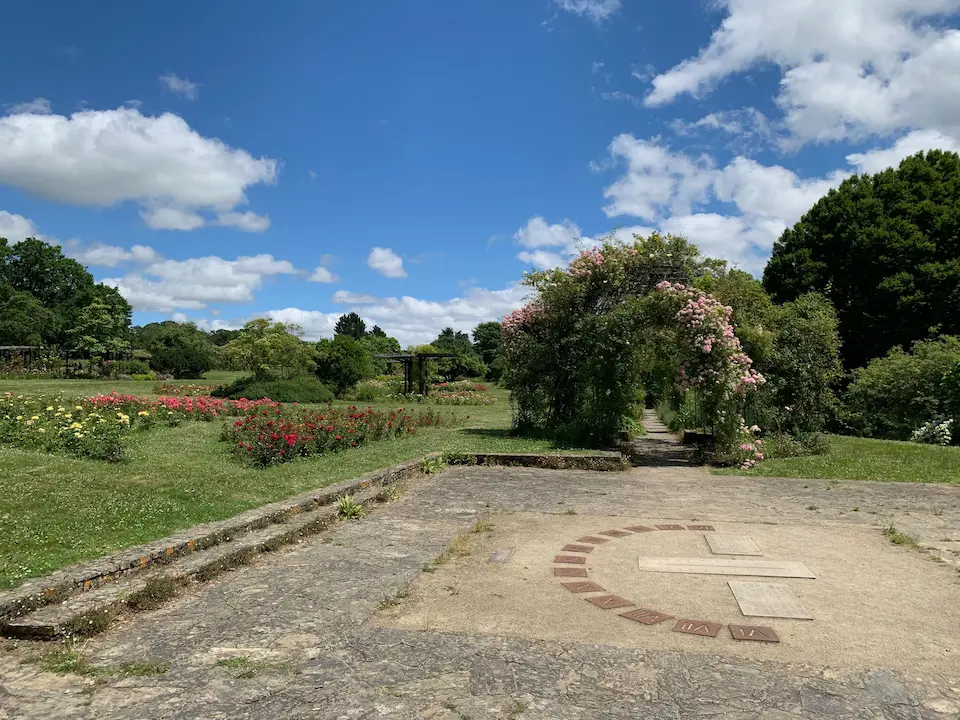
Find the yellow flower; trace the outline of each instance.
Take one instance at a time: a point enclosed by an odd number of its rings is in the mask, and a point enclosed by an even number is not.
[[[38,429],[38,432],[43,433],[47,432],[46,431],[46,429],[41,427],[41,428]]]
[[[36,421],[40,419],[40,417],[36,415],[35,415],[31,417],[31,420]]]
[[[83,437],[82,433],[76,432],[74,434],[74,437],[79,439]]]
[[[17,417],[16,415],[16,420],[19,421],[23,419],[23,417],[22,415],[18,415]]]
[[[46,411],[52,411],[54,410],[53,406],[48,406],[46,409]]]
[[[56,409],[61,412],[62,412],[66,409],[65,408],[61,406]]]
[[[80,429],[83,427],[81,423],[75,422],[70,425],[70,429]]]
[[[143,417],[147,417],[149,414],[149,412],[145,410],[141,410],[143,411],[138,412],[138,416]]]
[[[81,410],[83,409],[82,406],[78,405],[76,405],[74,409],[77,410]]]

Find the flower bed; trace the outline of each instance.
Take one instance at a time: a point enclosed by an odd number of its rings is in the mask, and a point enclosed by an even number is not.
[[[280,406],[265,408],[225,426],[221,439],[231,443],[233,454],[242,460],[258,466],[267,466],[290,461],[299,457],[307,457],[345,450],[391,437],[400,437],[414,433],[418,427],[431,427],[442,424],[438,411],[419,411],[415,413],[402,408],[389,412],[377,411],[370,408],[362,410],[354,406],[344,409],[329,407],[321,411],[299,409],[292,415]]]
[[[124,452],[124,439],[131,426],[131,415],[120,410],[99,409],[86,403],[78,403],[57,397],[15,395],[6,392],[0,400],[0,443],[108,461],[121,460]]]
[[[190,396],[197,397],[199,396],[208,397],[221,385],[190,384],[165,383],[159,383],[154,386],[153,390],[157,395],[166,396]]]
[[[268,399],[254,400],[224,400],[207,396],[195,397],[174,397],[164,396],[154,399],[133,395],[125,395],[114,392],[108,395],[98,395],[87,398],[86,402],[97,408],[113,408],[132,414],[147,411],[148,415],[139,416],[147,419],[152,416],[148,413],[157,413],[169,424],[176,424],[185,419],[212,421],[221,416],[234,416],[245,415],[259,408],[266,407],[280,407],[281,404]]]

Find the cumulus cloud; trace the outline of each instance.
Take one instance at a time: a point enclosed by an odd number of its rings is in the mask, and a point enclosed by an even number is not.
[[[954,70],[960,63],[960,31],[951,26],[950,15],[960,11],[960,0],[872,0],[868,2],[839,2],[835,0],[814,0],[771,2],[767,0],[719,0],[727,14],[701,53],[654,77],[645,102],[652,107],[670,103],[685,92],[700,97],[728,77],[767,63],[779,67],[782,77],[777,102],[785,114],[785,126],[790,130],[792,143],[864,137],[906,130],[931,129],[960,137],[960,76]]]
[[[0,183],[52,200],[79,205],[109,206],[128,201],[141,205],[144,222],[153,229],[192,230],[208,222],[201,213],[216,213],[214,221],[247,230],[262,231],[269,222],[267,218],[236,210],[247,202],[246,191],[251,186],[276,182],[277,161],[266,158],[255,158],[245,150],[232,148],[218,139],[203,137],[177,115],[144,116],[136,108],[122,107],[114,110],[77,112],[70,116],[21,113],[0,117]]]
[[[103,283],[117,288],[136,310],[167,312],[186,309],[203,309],[210,303],[245,303],[254,300],[254,291],[260,288],[265,280],[278,275],[291,275],[297,272],[290,262],[276,259],[267,253],[254,256],[242,256],[230,261],[216,256],[196,258],[181,261],[157,258],[120,277],[103,279]]]
[[[296,323],[304,329],[304,338],[310,340],[332,336],[337,319],[345,312],[356,311],[369,326],[379,325],[406,346],[426,343],[434,339],[444,327],[452,327],[457,331],[471,332],[479,323],[499,319],[523,304],[528,292],[527,288],[514,284],[502,290],[470,288],[462,296],[440,301],[426,300],[410,296],[377,298],[362,294],[353,295],[344,291],[341,296],[347,305],[342,312],[330,313],[292,308],[273,310],[260,314],[274,320]]]
[[[8,107],[9,114],[36,114],[43,115],[52,113],[52,105],[50,101],[44,98],[37,98],[27,102],[14,104]]]
[[[336,275],[332,273],[329,269],[321,265],[316,267],[307,280],[311,282],[322,283],[326,284],[336,282],[338,279]]]
[[[555,5],[561,10],[586,17],[598,23],[607,19],[619,11],[621,4],[621,0],[554,0]]]
[[[584,236],[578,226],[568,219],[556,224],[550,225],[541,215],[532,218],[514,234],[514,240],[521,246],[528,249],[521,251],[515,256],[521,261],[539,270],[544,270],[565,265],[582,250],[591,246],[600,240],[600,236],[592,237]],[[612,234],[615,239],[622,242],[631,242],[635,233],[646,237],[654,230],[645,226],[618,227]]]
[[[199,85],[187,79],[181,78],[172,73],[168,73],[159,77],[160,84],[168,90],[189,100],[194,100],[198,95],[199,89]]]
[[[958,149],[960,145],[949,137],[933,131],[917,131],[901,138],[892,145],[846,156],[850,167],[835,170],[820,177],[805,178],[780,165],[766,165],[739,155],[721,168],[710,158],[688,156],[667,147],[657,138],[642,140],[626,134],[615,138],[610,147],[611,159],[622,168],[622,175],[604,191],[610,202],[604,209],[608,216],[634,216],[653,221],[661,232],[683,235],[699,245],[706,254],[728,260],[749,271],[758,271],[768,256],[773,244],[786,228],[793,225],[820,198],[855,172],[874,172],[898,164],[902,159],[919,151],[937,148]],[[727,214],[706,211],[711,202],[729,204],[736,212]]]
[[[335,292],[332,299],[334,303],[351,304],[369,304],[377,301],[376,297],[369,294],[343,290]]]
[[[161,260],[161,255],[151,247],[142,245],[135,245],[128,249],[106,244],[96,243],[85,245],[75,240],[65,242],[63,247],[65,254],[85,265],[91,265],[112,268],[124,263],[140,263],[147,264]]]
[[[369,254],[367,261],[368,266],[386,277],[395,278],[403,278],[408,275],[404,268],[402,258],[395,253],[390,248],[374,247]]]
[[[6,238],[11,244],[19,242],[26,238],[39,236],[37,227],[33,221],[23,216],[5,211],[0,211],[0,238]]]

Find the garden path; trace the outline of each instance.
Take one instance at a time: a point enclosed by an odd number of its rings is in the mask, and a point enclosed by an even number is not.
[[[123,621],[79,648],[93,664],[169,663],[170,671],[158,676],[99,679],[46,673],[23,660],[39,648],[12,644],[0,658],[0,718],[69,718],[129,720],[136,718],[451,718],[595,719],[600,718],[869,718],[938,720],[960,716],[960,652],[933,657],[934,648],[904,646],[906,659],[889,663],[791,655],[789,632],[778,647],[688,636],[623,621],[610,632],[597,623],[619,620],[563,589],[552,575],[550,532],[622,527],[632,522],[706,522],[773,532],[852,533],[893,563],[907,563],[917,572],[900,583],[935,602],[960,588],[956,571],[912,549],[892,547],[879,533],[889,523],[920,538],[960,538],[960,488],[946,486],[716,477],[693,465],[641,467],[622,473],[459,466],[414,482],[406,495],[359,522],[341,523],[326,534],[261,559],[173,600],[164,608]],[[473,538],[475,553],[422,572],[460,532]],[[462,604],[481,598],[492,625],[449,626]],[[891,607],[864,631],[897,644],[898,607]],[[486,563],[489,548],[526,537],[503,566]],[[414,617],[422,604],[441,594],[446,604],[424,624]],[[518,618],[514,606],[532,592],[534,615]],[[477,518],[490,517],[492,532],[469,534]],[[468,572],[470,565],[505,569],[501,577]],[[835,605],[858,605],[864,598],[836,596]],[[838,635],[836,645],[858,643]]]

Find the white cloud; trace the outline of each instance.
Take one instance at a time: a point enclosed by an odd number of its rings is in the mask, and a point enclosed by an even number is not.
[[[243,213],[237,212],[231,212],[219,213],[217,217],[217,224],[226,227],[231,227],[248,232],[263,232],[270,227],[270,218],[266,215],[259,215],[253,212],[248,211]]]
[[[608,215],[631,215],[655,221],[662,232],[682,235],[699,245],[705,254],[726,259],[750,271],[758,270],[769,253],[775,240],[829,191],[855,172],[875,172],[898,164],[902,159],[919,151],[937,148],[960,149],[960,143],[934,131],[919,131],[904,136],[890,146],[848,155],[849,168],[838,169],[821,177],[803,178],[785,167],[764,165],[739,155],[721,169],[704,157],[692,158],[661,145],[659,139],[639,140],[631,136],[619,135],[610,146],[611,157],[625,163],[623,175],[607,188],[605,193],[612,201],[605,209]],[[728,215],[707,211],[706,205],[718,202],[733,205],[736,212]]]
[[[555,5],[562,10],[568,12],[578,15],[587,17],[597,23],[602,22],[620,10],[621,4],[621,0],[554,0]]]
[[[161,255],[150,246],[134,245],[129,250],[116,246],[97,243],[84,245],[74,239],[64,244],[64,253],[85,265],[92,265],[111,268],[129,262],[143,264],[148,264],[162,259]]]
[[[335,292],[332,299],[334,303],[349,304],[369,304],[378,301],[374,296],[364,293],[357,293],[352,291],[340,290]]]
[[[0,211],[0,238],[5,238],[12,244],[19,242],[29,237],[39,237],[37,227],[33,221],[23,216],[5,211]]]
[[[189,100],[195,100],[199,91],[199,85],[187,79],[181,78],[172,73],[168,73],[159,77],[160,83],[168,90]]]
[[[604,61],[593,61],[591,68],[591,72],[594,74],[598,73],[605,65]]]
[[[367,265],[381,274],[387,277],[394,278],[405,278],[407,274],[403,266],[403,259],[395,253],[390,248],[374,247],[369,254],[367,261]]]
[[[933,149],[939,149],[960,152],[960,142],[937,131],[915,131],[897,140],[895,144],[888,148],[876,149],[862,153],[854,153],[846,156],[846,160],[861,173],[875,173],[889,167],[896,167],[901,160],[918,152]]]
[[[307,280],[311,282],[322,283],[332,283],[338,280],[337,276],[324,266],[321,265],[316,267]]]
[[[960,10],[960,0],[799,0],[776,2],[765,0],[719,0],[728,13],[701,53],[656,76],[645,103],[654,106],[667,104],[682,94],[703,95],[724,79],[768,63],[779,67],[782,77],[777,103],[785,113],[785,125],[792,132],[791,144],[862,137],[916,129],[937,130],[960,138],[960,75],[954,71],[960,62],[960,33],[950,15]]]
[[[539,270],[544,270],[565,265],[582,250],[598,242],[601,238],[584,236],[578,226],[567,218],[561,223],[550,225],[543,217],[537,216],[532,218],[514,234],[515,241],[521,246],[530,249],[519,252],[516,257],[521,261]],[[651,234],[654,229],[643,226],[617,228],[612,234],[615,239],[622,242],[632,242],[634,233],[644,236]]]
[[[432,301],[408,296],[400,297],[374,298],[359,294],[354,296],[353,307],[348,306],[341,312],[329,313],[291,308],[270,311],[262,314],[274,320],[293,322],[304,328],[304,338],[310,340],[332,336],[335,323],[344,312],[356,311],[368,325],[378,324],[390,335],[396,337],[403,346],[422,344],[432,341],[444,327],[452,327],[456,330],[470,332],[481,322],[500,319],[504,315],[521,306],[529,291],[521,285],[512,285],[502,290],[470,288],[462,296],[442,301]]]
[[[291,275],[297,272],[290,262],[276,259],[267,253],[255,256],[243,256],[230,261],[216,256],[196,258],[180,261],[165,259],[157,259],[121,277],[104,279],[103,283],[117,288],[136,310],[166,312],[185,309],[202,309],[209,303],[244,303],[254,300],[253,292],[261,287],[265,279],[279,275]]]
[[[309,177],[314,180],[318,177],[317,173],[311,169],[308,172]]]
[[[155,230],[159,229],[189,231],[202,227],[205,223],[205,219],[193,211],[187,211],[173,207],[162,207],[142,210],[140,216],[148,227]]]
[[[18,114],[0,117],[0,182],[51,200],[81,205],[108,206],[129,200],[142,206],[142,216],[149,227],[184,230],[198,228],[207,221],[198,213],[212,211],[232,219],[236,208],[247,203],[246,188],[258,184],[276,182],[277,161],[266,158],[255,158],[245,150],[231,148],[219,140],[201,136],[181,118],[169,113],[154,117],[141,115],[135,108],[119,108],[114,110],[77,112],[70,116]],[[264,222],[242,219],[237,224],[249,226]]]
[[[677,135],[689,137],[704,131],[719,131],[739,137],[754,137],[761,140],[770,140],[776,134],[772,123],[764,114],[755,108],[750,107],[737,110],[713,112],[693,122],[688,122],[678,119],[671,122],[670,127]]]
[[[666,209],[672,214],[688,214],[692,205],[703,202],[706,198],[713,174],[713,160],[705,156],[694,158],[678,153],[674,153],[661,145],[658,138],[639,140],[629,134],[622,134],[614,138],[609,147],[612,161],[626,161],[627,172],[603,192],[610,201],[603,211],[609,216],[631,215],[649,220],[657,220]]]
[[[30,101],[11,105],[8,109],[9,114],[36,114],[43,115],[52,113],[52,105],[50,101],[44,98],[37,98]]]

